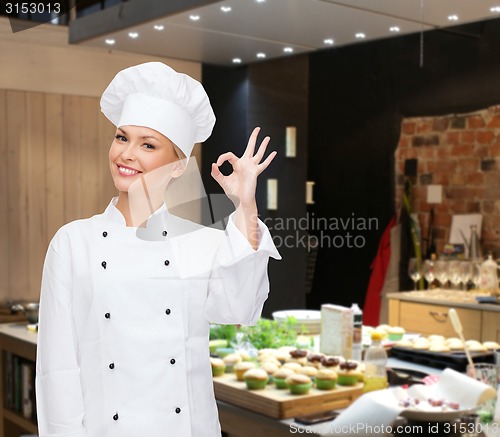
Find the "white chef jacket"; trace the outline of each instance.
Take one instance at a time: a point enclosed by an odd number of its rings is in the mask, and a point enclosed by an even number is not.
[[[164,205],[149,217],[146,228],[127,227],[123,216],[115,206],[116,196],[103,213],[87,219],[74,221],[60,228],[50,243],[43,268],[36,369],[36,391],[39,437],[220,437],[221,433],[213,390],[208,344],[210,323],[253,325],[258,320],[269,290],[267,267],[269,257],[281,259],[266,226],[259,219],[260,245],[255,251],[230,217],[225,231],[204,227],[171,215]]]

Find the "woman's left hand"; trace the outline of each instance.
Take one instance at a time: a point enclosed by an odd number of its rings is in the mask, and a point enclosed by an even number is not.
[[[255,155],[254,154],[257,138],[260,128],[256,127],[253,131],[249,139],[247,147],[243,155],[239,158],[231,152],[224,153],[218,157],[217,162],[212,164],[212,169],[211,173],[213,177],[223,189],[226,195],[232,200],[236,207],[240,206],[245,207],[255,205],[255,196],[257,180],[258,175],[264,171],[269,165],[277,154],[276,151],[271,152],[265,160],[261,162],[270,139],[268,136],[262,141]],[[218,168],[227,160],[233,166],[233,172],[227,176],[223,175]]]

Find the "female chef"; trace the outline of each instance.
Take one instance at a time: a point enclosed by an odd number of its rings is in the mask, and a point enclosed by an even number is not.
[[[186,172],[186,159],[179,161],[179,156],[189,157],[195,143],[207,140],[216,121],[208,98],[201,84],[161,63],[151,62],[126,69],[117,74],[102,96],[100,109],[118,129],[109,152],[109,166],[118,193],[102,214],[67,224],[56,233],[49,245],[42,277],[36,375],[37,412],[40,437],[220,437],[221,433],[213,390],[208,348],[209,322],[228,324],[254,324],[259,317],[269,290],[267,267],[269,257],[280,258],[267,228],[257,217],[255,194],[257,176],[269,165],[276,153],[263,160],[268,138],[255,151],[258,129],[253,132],[243,156],[239,158],[229,152],[220,156],[212,166],[212,175],[235,204],[236,210],[229,216],[225,231],[200,226],[170,214],[162,198],[166,185]],[[226,177],[218,169],[227,160],[234,171]]]

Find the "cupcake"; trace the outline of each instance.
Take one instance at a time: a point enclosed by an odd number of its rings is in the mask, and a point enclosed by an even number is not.
[[[429,348],[429,341],[425,338],[418,338],[414,340],[413,345],[413,349],[420,350],[428,350]]]
[[[339,366],[340,362],[339,358],[331,356],[323,356],[321,360],[321,366],[322,368],[326,368],[334,370]]]
[[[322,369],[317,372],[315,379],[316,387],[320,390],[330,390],[335,388],[337,380],[337,374],[335,371],[328,369]]]
[[[232,373],[234,370],[234,366],[242,361],[242,360],[241,356],[237,353],[233,353],[224,357],[223,359],[225,366],[225,372],[228,373]]]
[[[288,362],[283,365],[282,368],[285,368],[293,370],[294,372],[298,372],[302,367],[302,365],[298,363],[294,362]]]
[[[246,371],[243,376],[245,382],[248,390],[252,390],[263,389],[265,388],[269,378],[267,373],[264,369],[255,368]]]
[[[314,378],[318,372],[318,370],[316,367],[308,366],[303,366],[303,367],[296,372],[296,373],[301,374],[303,374],[310,377],[310,378],[314,380]]]
[[[470,352],[486,352],[487,350],[487,348],[483,346],[483,344],[477,341],[472,340],[470,341],[466,341],[466,344]]]
[[[306,365],[307,363],[307,358],[308,350],[296,349],[289,352],[290,357],[287,360],[287,362],[294,362],[298,363],[302,365]]]
[[[209,347],[210,353],[215,353],[218,348],[225,348],[229,345],[228,344],[227,340],[220,339],[216,339],[214,340],[210,340],[209,343]]]
[[[286,382],[286,378],[287,378],[295,373],[293,370],[285,368],[281,368],[274,372],[272,376],[273,381],[278,389],[284,389],[288,388],[288,384]]]
[[[248,352],[244,350],[239,350],[237,353],[240,355],[243,361],[251,361],[252,359],[252,358]]]
[[[500,348],[500,346],[497,342],[493,341],[485,341],[487,342],[483,342],[483,345],[486,349],[491,350],[495,350]]]
[[[350,361],[347,361],[340,363],[339,368],[337,371],[338,378],[337,381],[339,385],[343,385],[348,386],[355,385],[358,381],[360,377],[360,373],[358,369],[357,370],[358,365],[356,362]]]
[[[234,367],[234,372],[238,381],[244,381],[244,380],[243,376],[246,371],[251,369],[256,368],[256,364],[252,362],[246,361],[241,361],[243,362],[237,363]]]
[[[446,343],[448,347],[449,347],[451,351],[459,351],[464,350],[464,346],[463,342],[459,339],[458,338],[451,341],[447,341]]]
[[[258,355],[269,355],[274,356],[277,351],[277,349],[271,348],[263,348],[258,351]]]
[[[288,351],[281,350],[277,350],[275,354],[274,355],[277,360],[282,364],[284,364],[288,358],[290,356]]]
[[[398,341],[402,339],[405,332],[404,328],[395,326],[397,327],[390,327],[387,329],[388,339],[392,341]]]
[[[292,374],[285,380],[289,387],[291,394],[307,394],[312,386],[312,381],[308,376],[301,374]]]
[[[264,370],[265,370],[269,377],[269,381],[267,382],[272,382],[272,378],[271,377],[275,371],[276,372],[279,368],[281,366],[276,365],[274,362],[268,361],[260,364],[260,368]]]
[[[219,358],[213,358],[211,357],[210,359],[212,371],[212,374],[214,377],[223,375],[225,371],[225,364],[223,360]]]
[[[320,368],[321,366],[321,360],[324,355],[320,354],[313,354],[311,353],[307,355],[307,364],[308,366],[312,366],[316,368]]]

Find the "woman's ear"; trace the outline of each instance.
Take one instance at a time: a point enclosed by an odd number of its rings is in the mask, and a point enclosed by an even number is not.
[[[185,157],[184,159],[180,159],[175,162],[173,167],[172,174],[172,178],[177,178],[181,176],[184,172],[186,170],[187,164],[187,160]]]

